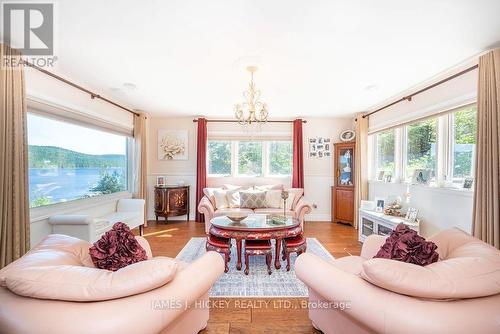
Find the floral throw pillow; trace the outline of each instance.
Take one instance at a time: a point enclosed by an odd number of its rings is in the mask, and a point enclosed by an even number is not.
[[[97,241],[93,245],[89,250],[90,255],[94,264],[97,268],[115,271],[134,263],[147,260],[146,251],[140,245],[127,225],[121,222],[119,222],[114,224],[111,230],[107,232]]]
[[[240,194],[240,207],[243,208],[248,208],[252,209],[259,208],[265,208],[266,206],[266,192],[264,191],[241,191]]]
[[[400,223],[396,227],[391,233],[384,244],[373,258],[385,258],[424,266],[438,261],[439,255],[436,251],[437,245],[430,241],[426,241],[423,237],[419,236],[417,232],[409,228],[406,224]]]

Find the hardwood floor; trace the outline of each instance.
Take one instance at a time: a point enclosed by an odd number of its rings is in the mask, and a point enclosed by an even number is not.
[[[243,299],[239,298],[211,298],[210,318],[207,328],[201,332],[205,334],[212,333],[275,333],[279,332],[294,333],[321,333],[313,328],[309,319],[307,310],[304,306],[305,298],[268,298],[264,299],[254,298]],[[162,256],[175,257],[189,240],[193,237],[205,237],[204,224],[191,221],[172,221],[167,224],[161,222],[157,224],[152,220],[144,230],[144,236],[150,243],[154,256]],[[361,246],[357,239],[357,230],[349,226],[324,222],[306,222],[305,229],[306,237],[316,237],[330,253],[336,258],[350,255],[359,255]]]

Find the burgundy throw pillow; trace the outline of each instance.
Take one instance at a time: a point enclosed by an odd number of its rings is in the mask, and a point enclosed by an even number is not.
[[[97,241],[93,245],[89,250],[90,255],[94,264],[98,268],[114,271],[140,261],[147,260],[146,251],[140,245],[127,225],[121,222],[119,222],[114,224],[111,230],[107,232]]]
[[[437,245],[430,241],[426,241],[423,237],[419,236],[417,232],[409,228],[406,224],[399,223],[387,239],[385,243],[374,257],[375,258],[385,258],[424,266],[438,261],[439,255],[436,251]]]

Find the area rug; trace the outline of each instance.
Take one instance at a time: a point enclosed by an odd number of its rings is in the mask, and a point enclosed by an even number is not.
[[[235,243],[233,241],[231,253],[231,260],[229,266],[229,272],[222,275],[220,279],[216,282],[209,292],[209,297],[308,297],[308,292],[307,287],[296,277],[294,267],[296,254],[291,254],[291,268],[289,272],[286,271],[286,261],[281,261],[281,269],[277,270],[273,266],[271,275],[268,274],[264,256],[254,256],[250,257],[250,272],[248,276],[244,274],[244,259],[243,262],[243,267],[241,271],[236,270],[236,264],[237,260]],[[201,237],[192,238],[175,258],[190,263],[200,257],[206,252],[205,247],[206,239]],[[332,261],[334,258],[321,244],[316,238],[307,238],[307,252],[318,256],[327,261]],[[273,263],[274,265],[274,242],[273,244]]]

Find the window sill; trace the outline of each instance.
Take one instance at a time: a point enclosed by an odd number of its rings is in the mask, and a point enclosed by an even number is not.
[[[468,189],[446,186],[442,186],[440,187],[436,185],[425,185],[413,184],[409,182],[387,182],[376,180],[371,180],[367,182],[370,184],[390,184],[394,186],[398,185],[404,187],[410,187],[410,193],[412,188],[415,189],[428,190],[434,192],[469,197],[473,197],[474,193],[473,189]]]
[[[66,202],[57,203],[45,206],[33,208],[30,209],[30,223],[32,223],[46,219],[55,214],[63,214],[91,208],[99,205],[103,205],[125,198],[131,198],[132,194],[126,190],[122,192],[97,196],[90,198],[74,200]]]

